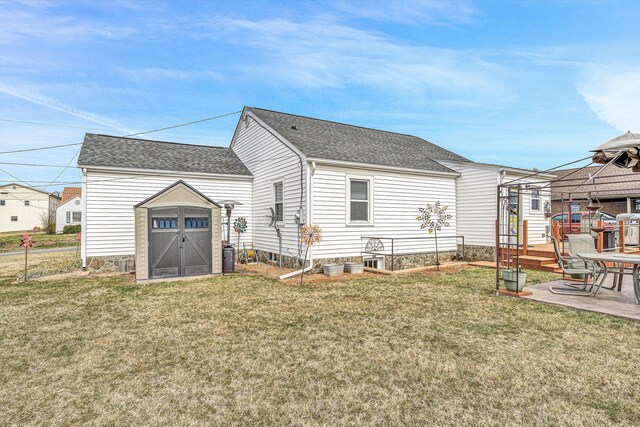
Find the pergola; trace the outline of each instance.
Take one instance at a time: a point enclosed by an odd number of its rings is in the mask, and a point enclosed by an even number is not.
[[[587,232],[597,237],[599,252],[604,250],[604,229],[599,198],[612,191],[613,184],[617,184],[634,178],[607,173],[607,169],[615,167],[627,168],[640,173],[640,134],[628,133],[607,142],[596,149],[592,155],[542,171],[533,171],[528,175],[497,184],[496,253],[496,290],[500,291],[504,271],[519,273],[520,256],[528,252],[528,223],[523,218],[523,198],[530,195],[535,191],[538,196],[551,200],[551,190],[561,195],[561,223],[554,221],[547,227],[548,235],[558,238],[564,253],[564,234],[576,231],[571,223],[571,213],[589,211],[587,228],[581,227],[577,232]],[[629,219],[618,221],[618,242],[615,249],[625,252],[625,233],[631,225]],[[591,162],[561,177],[550,178],[554,171],[569,166],[584,162],[590,159]],[[597,171],[586,178],[575,176],[578,172],[595,164],[602,165]],[[545,207],[545,212],[551,214],[551,204]]]

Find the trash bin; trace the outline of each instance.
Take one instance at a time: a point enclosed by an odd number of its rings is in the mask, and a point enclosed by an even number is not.
[[[234,271],[235,254],[235,250],[233,246],[226,246],[223,248],[222,269],[223,273],[233,273]]]

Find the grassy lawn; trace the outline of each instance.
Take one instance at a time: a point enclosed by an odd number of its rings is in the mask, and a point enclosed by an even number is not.
[[[32,249],[43,249],[76,246],[79,244],[75,241],[76,234],[62,234],[58,235],[54,234],[38,233],[29,233],[32,234],[34,243]],[[0,253],[13,252],[23,250],[19,246],[21,238],[24,232],[13,232],[9,233],[0,233]]]
[[[135,286],[129,276],[7,284],[15,272],[0,268],[0,424],[78,425],[83,424],[348,425],[593,425],[640,425],[640,325],[627,321],[492,295],[493,271],[475,268],[438,276],[410,275],[307,285],[287,285],[260,276],[223,278]],[[542,273],[530,273],[533,282],[550,278]],[[46,262],[49,266],[65,260],[61,255]]]

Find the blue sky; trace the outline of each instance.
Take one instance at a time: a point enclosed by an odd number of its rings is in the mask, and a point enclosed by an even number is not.
[[[0,151],[81,142],[85,131],[119,135],[152,129],[235,111],[248,105],[417,135],[476,161],[531,167],[547,168],[588,155],[588,150],[628,130],[640,130],[640,32],[636,31],[640,16],[640,2],[502,1],[483,2],[465,1],[249,1],[165,2],[0,0]],[[149,135],[153,139],[227,146],[238,118],[233,117]],[[2,162],[22,162],[67,165],[77,151],[77,146],[25,154],[0,155]],[[54,179],[62,169],[0,165],[3,170],[37,186]],[[64,170],[58,182],[80,181],[77,169]],[[1,120],[52,123],[69,127],[26,124]],[[0,180],[13,179],[0,171]]]

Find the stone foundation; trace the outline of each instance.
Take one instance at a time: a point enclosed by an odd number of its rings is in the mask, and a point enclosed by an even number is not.
[[[256,250],[257,261],[262,263],[274,265],[278,265],[278,254],[260,250]],[[293,269],[297,269],[301,268],[298,258],[286,255],[282,255],[282,267],[287,268]]]
[[[123,255],[121,256],[88,257],[87,256],[86,264],[88,269],[110,272],[130,273],[135,271],[135,255]]]
[[[464,252],[464,260],[469,262],[474,261],[495,261],[496,255],[495,248],[492,246],[465,245]],[[458,250],[461,250],[461,245],[458,245]]]

